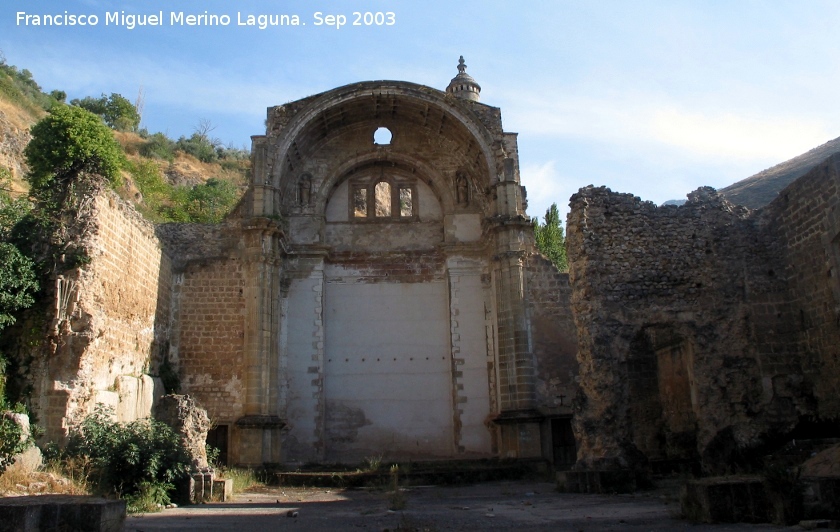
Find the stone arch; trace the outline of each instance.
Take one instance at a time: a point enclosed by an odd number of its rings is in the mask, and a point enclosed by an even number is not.
[[[433,125],[423,123],[423,127],[437,127],[441,131],[448,131],[452,138],[466,144],[469,151],[477,153],[471,160],[480,167],[482,176],[466,173],[474,182],[473,190],[483,190],[488,184],[498,181],[497,151],[491,133],[469,110],[462,108],[460,102],[454,102],[443,93],[410,83],[399,83],[384,85],[380,82],[367,82],[338,88],[315,97],[304,109],[296,114],[283,129],[280,142],[275,145],[271,159],[270,184],[287,198],[291,179],[299,169],[294,168],[294,161],[305,158],[302,154],[328,137],[345,131],[349,127],[357,127],[362,123],[376,122],[378,126],[386,127],[396,134],[400,123],[410,115],[415,124],[420,124],[422,118],[413,115],[421,113],[408,113],[404,116],[378,114],[376,105],[370,106],[370,100],[380,98],[391,102],[393,108],[399,108],[397,101],[404,107],[413,106],[412,110],[425,109],[427,115],[434,109]],[[390,145],[372,145],[381,150],[386,150]],[[477,182],[481,177],[486,177],[487,183]],[[349,116],[346,120],[340,116],[346,112]]]

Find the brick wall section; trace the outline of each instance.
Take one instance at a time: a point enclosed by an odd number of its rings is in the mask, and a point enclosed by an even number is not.
[[[106,194],[97,199],[98,234],[93,244],[96,250],[92,254],[91,283],[87,288],[91,297],[87,299],[102,310],[102,342],[97,342],[115,358],[109,363],[116,374],[141,374],[145,363],[147,369],[154,369],[149,359],[157,358],[168,334],[168,319],[171,290],[171,265],[169,257],[162,251],[160,242],[155,235],[153,225],[141,217],[133,208],[112,194]]]
[[[667,440],[672,434],[652,435],[638,429],[632,419],[645,419],[667,404],[667,396],[647,403],[651,412],[635,412],[643,405],[634,401],[628,355],[640,349],[657,358],[668,354],[655,348],[656,336],[669,336],[681,346],[683,368],[658,363],[658,383],[669,384],[667,372],[685,372],[692,389],[692,406],[697,419],[696,450],[710,469],[726,465],[728,448],[758,446],[768,434],[785,432],[795,427],[798,412],[809,409],[805,390],[774,390],[773,383],[796,383],[801,375],[789,310],[782,305],[789,297],[787,282],[778,271],[784,264],[783,251],[770,232],[747,209],[733,206],[708,187],[695,191],[683,207],[659,207],[628,194],[616,194],[605,188],[586,187],[573,197],[568,226],[568,245],[573,308],[578,332],[581,392],[575,406],[575,428],[579,441],[579,464],[586,467],[628,467],[638,463],[640,441]]]
[[[536,361],[537,391],[537,400],[540,411],[550,414],[569,414],[571,403],[576,391],[575,378],[579,372],[576,358],[577,348],[577,333],[571,309],[571,288],[568,274],[559,272],[549,260],[540,254],[533,254],[528,258],[525,271],[527,310],[530,324],[532,348]]]
[[[181,380],[181,391],[195,397],[214,422],[232,422],[242,415],[245,397],[244,378],[244,349],[245,311],[243,264],[239,259],[218,259],[204,262],[195,262],[187,266],[184,272],[176,276],[177,316],[172,316],[177,323],[177,363]]]
[[[771,234],[776,235],[787,256],[785,267],[776,274],[786,276],[791,288],[789,301],[784,302],[791,314],[785,333],[795,333],[800,357],[806,379],[790,382],[775,379],[774,388],[786,387],[789,394],[796,393],[797,389],[813,387],[818,414],[826,419],[836,418],[840,413],[840,354],[840,261],[840,156],[834,155],[783,190],[775,201],[765,208],[761,216]],[[779,355],[784,351],[774,348],[773,357],[767,356],[767,364],[784,364]],[[779,305],[769,303],[766,310],[767,315],[777,312]]]

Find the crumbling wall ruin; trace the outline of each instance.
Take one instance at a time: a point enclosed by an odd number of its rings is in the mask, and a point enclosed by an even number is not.
[[[654,460],[701,460],[705,470],[725,470],[734,458],[792,432],[803,419],[828,419],[837,417],[837,312],[840,290],[836,278],[839,225],[837,203],[838,161],[831,159],[789,187],[765,210],[754,212],[733,205],[708,187],[693,192],[684,206],[656,206],[629,195],[589,186],[572,197],[567,240],[573,291],[572,302],[579,335],[580,393],[575,402],[575,427],[579,440],[578,469],[636,468]]]
[[[165,224],[157,227],[158,234],[173,256],[172,279],[172,298],[170,320],[170,343],[166,359],[172,382],[168,391],[188,394],[210,413],[214,425],[232,427],[241,414],[245,400],[245,362],[243,356],[245,341],[245,298],[246,274],[242,258],[236,254],[240,244],[239,226],[232,222],[214,225],[190,224]],[[231,435],[233,447],[237,446],[238,435],[234,429]]]
[[[97,402],[112,406],[119,421],[126,421],[149,416],[154,402],[164,391],[157,376],[159,356],[167,345],[171,271],[170,261],[155,235],[154,226],[109,190],[94,196],[85,248],[89,262],[81,267],[65,272],[55,280],[55,286],[47,292],[55,297],[47,317],[48,337],[30,366],[33,389],[32,407],[46,431],[46,440],[62,440],[69,425],[91,411]]]

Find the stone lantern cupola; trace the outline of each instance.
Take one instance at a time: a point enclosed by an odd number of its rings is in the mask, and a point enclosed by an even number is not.
[[[463,57],[461,55],[459,59],[458,69],[459,73],[452,79],[445,92],[452,94],[458,98],[477,102],[480,101],[480,95],[481,87],[466,71],[467,66]]]

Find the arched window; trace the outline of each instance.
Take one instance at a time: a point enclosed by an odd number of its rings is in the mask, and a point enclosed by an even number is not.
[[[416,184],[414,179],[402,177],[385,177],[381,175],[377,177],[372,176],[353,179],[350,185],[350,203],[349,207],[352,220],[361,221],[404,221],[415,219],[418,213]]]
[[[374,187],[375,216],[378,218],[385,217],[390,217],[392,212],[392,200],[391,185],[386,181],[379,181]]]

